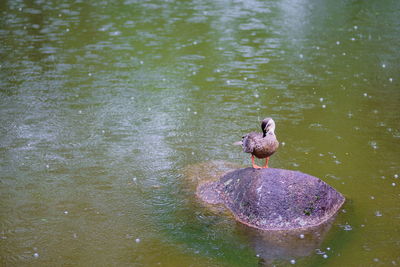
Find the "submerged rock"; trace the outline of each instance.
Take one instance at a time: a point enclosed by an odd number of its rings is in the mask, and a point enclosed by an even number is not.
[[[258,229],[267,230],[291,230],[311,228],[327,222],[330,218],[334,216],[343,204],[345,199],[342,195],[330,186],[318,178],[296,171],[270,168],[264,169],[244,168],[246,169],[238,169],[227,173],[217,180],[200,184],[197,187],[196,194],[200,199],[209,204],[222,204],[230,210],[236,219],[244,224]]]

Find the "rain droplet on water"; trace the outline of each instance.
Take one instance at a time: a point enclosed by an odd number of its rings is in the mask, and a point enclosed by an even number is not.
[[[374,150],[378,149],[378,146],[376,141],[370,141],[369,144]]]
[[[141,240],[138,238],[136,238],[135,241],[137,243],[139,243]]]
[[[375,214],[375,216],[380,217],[382,216],[382,213],[380,211],[376,211]]]
[[[343,225],[339,226],[343,228],[343,230],[347,231],[351,231],[352,229],[352,227],[348,224]]]
[[[117,36],[121,35],[121,32],[119,31],[113,31],[115,32],[110,32],[109,35],[112,36]]]

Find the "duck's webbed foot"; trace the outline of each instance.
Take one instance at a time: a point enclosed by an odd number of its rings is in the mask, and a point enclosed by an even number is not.
[[[261,167],[255,164],[255,162],[254,155],[251,156],[252,163],[252,167],[258,169],[264,168],[262,167]]]

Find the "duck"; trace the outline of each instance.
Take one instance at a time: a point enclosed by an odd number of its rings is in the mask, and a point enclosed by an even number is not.
[[[268,168],[269,157],[275,153],[279,147],[279,143],[275,134],[275,121],[271,118],[266,118],[262,120],[261,125],[262,132],[251,132],[243,136],[241,141],[234,143],[237,145],[241,145],[243,149],[243,152],[251,154],[252,167],[258,169],[264,168]],[[261,167],[255,164],[255,160],[254,156],[260,159],[265,159],[265,165]]]

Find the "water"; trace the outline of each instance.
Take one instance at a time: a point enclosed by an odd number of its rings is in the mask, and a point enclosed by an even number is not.
[[[270,1],[92,1],[13,1],[1,1],[0,34],[0,142],[1,264],[5,266],[33,265],[38,266],[70,265],[91,266],[255,266],[262,264],[309,266],[388,266],[400,264],[400,209],[399,205],[400,121],[400,26],[398,1]],[[209,211],[196,202],[192,191],[187,188],[183,170],[193,164],[216,160],[224,160],[244,166],[250,166],[250,157],[231,145],[245,133],[258,129],[260,120],[268,116],[274,117],[277,125],[276,133],[282,145],[270,161],[271,167],[299,170],[321,178],[344,194],[348,200],[317,251],[304,256],[261,259],[242,227],[229,218]]]

